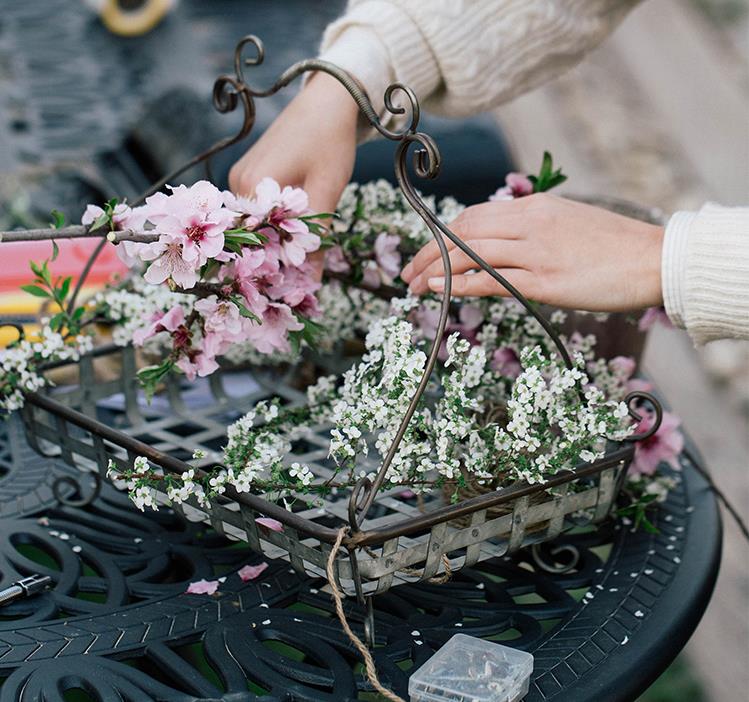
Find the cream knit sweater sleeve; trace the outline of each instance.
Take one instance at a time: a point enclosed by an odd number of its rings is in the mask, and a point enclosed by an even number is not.
[[[662,258],[662,285],[666,312],[675,325],[687,330],[696,343],[700,344],[720,338],[738,338],[749,339],[749,207],[723,207],[709,202],[697,212],[678,212],[671,217],[666,228]]]
[[[388,83],[395,79],[411,87],[424,107],[431,111],[449,116],[465,116],[486,110],[529,90],[570,69],[605,38],[640,0],[349,0],[346,13],[327,28],[322,41],[322,57],[339,65],[361,80],[376,105]]]

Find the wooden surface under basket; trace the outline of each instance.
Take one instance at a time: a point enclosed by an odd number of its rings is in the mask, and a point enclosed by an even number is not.
[[[67,366],[70,385],[48,389],[46,394],[30,395],[23,412],[28,439],[37,450],[47,455],[54,453],[83,471],[97,471],[104,477],[110,459],[123,468],[137,455],[144,455],[167,471],[182,472],[192,466],[212,468],[220,459],[227,427],[260,400],[277,396],[290,406],[305,403],[305,395],[292,385],[293,372],[259,370],[253,374],[221,372],[192,384],[172,376],[164,391],[150,407],[145,403],[135,377],[136,363],[133,349],[108,347]],[[358,581],[364,594],[379,593],[401,583],[427,579],[444,572],[446,555],[452,571],[539,542],[550,540],[571,526],[600,521],[609,515],[635,448],[630,444],[613,446],[604,459],[553,477],[545,486],[518,485],[447,506],[437,490],[418,502],[400,487],[381,491],[361,530],[346,541],[337,562],[337,575],[343,591],[353,596]],[[258,496],[231,490],[202,508],[195,500],[173,507],[189,520],[206,522],[228,537],[244,541],[270,558],[286,558],[296,570],[321,577],[338,529],[348,523],[348,490],[321,500],[318,496],[300,495],[293,513]],[[308,437],[294,442],[288,461],[306,463],[317,477],[326,481],[335,468],[328,456],[328,426],[316,426]],[[259,516],[269,516],[284,522],[283,532],[269,531],[255,522]],[[362,461],[361,469],[369,472],[379,467],[370,457]],[[196,448],[204,451],[207,457],[195,462],[191,457]],[[237,396],[227,393],[243,386],[245,390]],[[158,501],[168,503],[165,493],[158,492]]]

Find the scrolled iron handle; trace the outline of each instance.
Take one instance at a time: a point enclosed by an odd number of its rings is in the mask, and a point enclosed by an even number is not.
[[[643,391],[633,391],[626,396],[624,400],[628,408],[629,414],[636,422],[642,421],[645,417],[634,408],[633,404],[638,401],[644,401],[651,405],[654,411],[655,415],[653,423],[646,431],[626,437],[625,441],[630,442],[640,442],[645,441],[655,435],[661,425],[663,418],[663,409],[661,404],[655,396],[650,393]]]

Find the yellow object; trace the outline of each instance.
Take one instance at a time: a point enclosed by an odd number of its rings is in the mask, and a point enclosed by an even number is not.
[[[20,290],[16,292],[0,294],[0,350],[18,339],[18,332],[12,327],[2,325],[7,322],[21,323],[27,338],[33,339],[40,327],[38,321],[41,316],[51,316],[52,313],[45,310],[45,302]],[[86,286],[81,290],[80,299],[85,300],[99,290],[99,287]]]
[[[169,12],[176,4],[174,0],[144,0],[140,3],[129,3],[124,0],[105,0],[99,12],[102,21],[109,31],[119,35],[131,37],[145,34],[154,28]],[[134,5],[130,9],[128,5]]]

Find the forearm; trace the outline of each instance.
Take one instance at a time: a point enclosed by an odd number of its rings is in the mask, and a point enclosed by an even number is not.
[[[665,308],[674,324],[687,330],[697,344],[721,338],[738,338],[749,339],[749,207],[724,207],[708,203],[697,213],[679,212],[672,217],[666,229],[662,260],[662,283]]]
[[[397,80],[412,88],[425,106],[436,112],[451,116],[463,116],[489,109],[566,71],[603,40],[639,0],[476,0],[469,2],[454,0],[351,0],[346,14],[327,28],[322,43],[322,55],[347,69],[363,82],[373,100],[378,99],[387,83]]]

